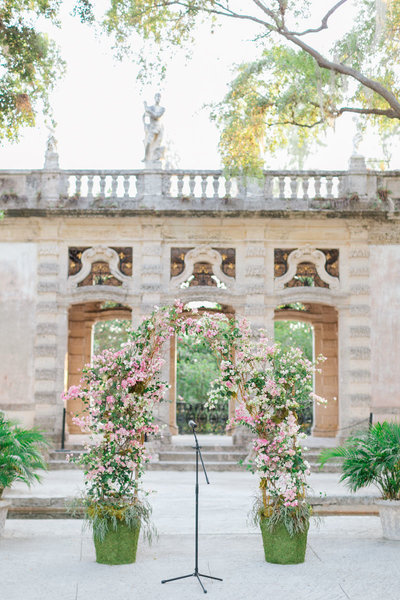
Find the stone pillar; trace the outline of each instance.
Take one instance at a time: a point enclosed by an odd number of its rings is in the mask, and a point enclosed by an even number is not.
[[[320,365],[320,372],[316,373],[315,380],[315,393],[327,399],[327,405],[314,404],[314,422],[312,432],[313,437],[335,437],[337,432],[338,424],[338,323],[337,312],[334,308],[322,305],[320,308],[322,313],[318,317],[318,322],[313,323],[314,331],[315,356],[322,355],[326,358],[326,361]]]
[[[141,305],[141,314],[148,316],[153,310],[155,305],[159,306],[162,299],[162,287],[161,278],[163,270],[162,257],[162,241],[159,230],[153,226],[149,226],[145,232],[145,240],[142,248],[140,266],[140,283]],[[156,420],[162,428],[161,439],[162,443],[170,444],[171,433],[169,425],[170,421],[170,410],[167,391],[166,398],[168,399],[155,407],[155,414]],[[163,355],[165,362],[161,375],[161,379],[169,383],[170,379],[170,352],[167,343],[163,350]]]
[[[369,263],[370,251],[368,245],[368,232],[360,225],[349,225],[350,245],[340,250],[341,274],[343,289],[348,289],[350,293],[347,305],[340,308],[339,313],[339,355],[340,375],[339,390],[340,412],[339,434],[342,439],[347,437],[353,429],[357,429],[367,424],[371,405],[371,301],[369,281],[370,268]]]
[[[61,396],[64,373],[64,357],[59,355],[58,337],[60,333],[59,326],[62,328],[63,313],[59,311],[58,303],[60,258],[58,242],[42,242],[38,249],[37,301],[36,314],[36,335],[34,353],[35,377],[35,389],[34,393],[35,405],[35,426],[47,432],[54,441],[59,441],[61,435],[63,403]]]
[[[350,157],[348,173],[345,182],[345,191],[348,198],[359,199],[362,203],[377,197],[377,179],[375,175],[368,172],[364,156],[358,154],[354,154]]]
[[[81,377],[81,371],[84,365],[90,362],[91,356],[91,331],[93,323],[92,319],[88,318],[87,309],[94,303],[72,305],[69,310],[69,326],[68,349],[68,361],[67,365],[68,371],[68,382],[67,387],[74,385],[79,385]],[[80,399],[75,398],[68,401],[67,410],[67,423],[69,433],[78,434],[82,433],[80,428],[72,422],[72,417],[78,414],[83,414],[84,405]]]

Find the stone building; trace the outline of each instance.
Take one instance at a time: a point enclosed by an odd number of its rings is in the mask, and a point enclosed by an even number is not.
[[[0,409],[28,426],[37,425],[58,440],[62,424],[63,389],[79,381],[79,371],[91,355],[91,329],[94,322],[119,316],[137,323],[157,305],[169,304],[175,299],[216,302],[226,313],[245,315],[256,328],[263,327],[272,334],[275,319],[303,320],[314,325],[315,351],[328,357],[316,382],[316,392],[328,398],[327,408],[315,407],[313,435],[321,437],[342,436],[373,413],[375,419],[394,419],[400,412],[400,172],[367,171],[363,157],[353,154],[347,171],[266,171],[261,182],[226,181],[221,171],[163,170],[159,143],[155,160],[146,163],[146,169],[125,171],[60,170],[55,144],[50,140],[43,170],[0,171],[0,207],[6,215],[0,223],[0,382]],[[169,424],[171,433],[176,433],[176,351],[172,342],[164,375],[171,381],[170,402],[160,408],[159,418]],[[75,432],[69,416],[81,407],[67,406],[67,432]],[[303,310],[293,310],[299,302]]]

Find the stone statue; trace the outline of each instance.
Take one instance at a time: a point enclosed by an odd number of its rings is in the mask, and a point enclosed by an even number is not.
[[[358,117],[354,116],[352,120],[355,126],[356,131],[354,136],[353,137],[353,147],[352,152],[353,156],[358,156],[360,155],[359,151],[359,147],[361,143],[363,140],[363,136],[360,127],[360,125]]]
[[[155,96],[155,101],[154,105],[149,106],[146,101],[144,103],[145,111],[143,115],[143,120],[145,131],[145,138],[144,142],[145,148],[145,156],[144,161],[147,167],[161,167],[165,149],[162,145],[163,131],[163,127],[161,119],[165,111],[164,107],[160,106],[161,95],[158,92]]]
[[[44,168],[50,169],[54,168],[59,169],[59,159],[57,149],[57,141],[55,137],[55,130],[52,126],[48,125],[46,126],[49,131],[49,133],[46,145],[45,160]]]

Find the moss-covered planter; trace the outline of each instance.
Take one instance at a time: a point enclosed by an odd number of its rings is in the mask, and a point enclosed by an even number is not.
[[[283,523],[277,524],[271,532],[267,525],[267,519],[261,519],[260,524],[263,541],[265,558],[267,562],[278,564],[296,564],[304,562],[307,542],[308,525],[306,531],[291,536]]]
[[[134,527],[128,527],[125,522],[118,521],[116,530],[110,527],[109,531],[105,534],[104,541],[94,537],[94,541],[96,552],[96,562],[103,564],[115,565],[135,563],[140,529],[140,522],[138,519]]]

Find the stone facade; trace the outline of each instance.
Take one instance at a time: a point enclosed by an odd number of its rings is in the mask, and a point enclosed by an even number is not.
[[[314,436],[343,436],[372,412],[375,419],[396,417],[400,412],[400,293],[399,172],[381,173],[360,170],[344,172],[265,172],[263,181],[246,185],[240,181],[226,181],[218,171],[64,171],[53,165],[40,171],[0,172],[0,207],[6,214],[0,225],[0,330],[0,408],[27,425],[37,425],[59,440],[62,421],[62,392],[68,384],[77,383],[81,366],[90,358],[90,325],[105,316],[100,306],[107,301],[120,306],[136,325],[156,305],[171,303],[175,299],[219,302],[227,312],[247,316],[255,329],[264,328],[272,335],[274,319],[298,318],[314,325],[316,351],[329,357],[316,381],[316,392],[328,396],[328,407],[315,409]],[[160,406],[158,417],[174,430],[174,385],[171,386],[171,405]],[[174,383],[174,348],[166,348],[165,377]],[[306,311],[294,314],[291,307],[296,301],[304,304]],[[125,251],[131,265],[129,273],[120,265]],[[177,275],[171,274],[173,256],[176,260]],[[71,251],[76,261],[71,272]]]

